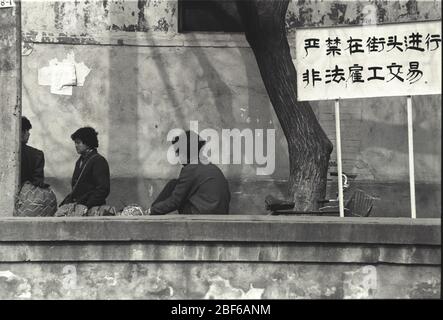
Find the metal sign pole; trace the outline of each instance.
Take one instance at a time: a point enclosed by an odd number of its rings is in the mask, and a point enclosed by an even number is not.
[[[335,116],[336,138],[337,160],[338,178],[339,207],[340,217],[344,217],[343,191],[342,174],[342,170],[341,147],[341,139],[340,128],[339,99],[335,99]]]
[[[412,107],[412,100],[411,96],[407,96],[407,109],[408,131],[408,144],[409,166],[409,170],[410,190],[411,212],[411,216],[414,220],[416,217],[416,209],[415,186],[415,182],[414,163],[413,140],[413,130]]]

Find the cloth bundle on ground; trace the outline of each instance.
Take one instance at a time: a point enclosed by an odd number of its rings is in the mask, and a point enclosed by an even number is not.
[[[100,206],[95,206],[93,207],[88,210],[86,215],[89,216],[114,216],[116,215],[116,211],[115,207],[108,205],[102,205]]]
[[[142,216],[146,214],[146,211],[140,206],[136,204],[130,204],[132,205],[125,206],[122,211],[117,213],[118,216]]]
[[[57,201],[56,197],[54,193],[48,185],[42,184],[39,187],[27,181],[23,185],[17,197],[16,208],[16,215],[24,217],[49,216],[54,216],[54,214],[57,210]]]
[[[96,216],[116,216],[116,209],[112,206],[107,205],[95,206],[89,209],[85,206],[80,204],[74,203],[68,203],[60,206],[54,216],[61,217],[65,216],[70,217]]]
[[[81,216],[85,215],[85,206],[74,203],[68,203],[70,204],[65,204],[60,206],[56,212],[55,215],[56,217],[65,216]]]

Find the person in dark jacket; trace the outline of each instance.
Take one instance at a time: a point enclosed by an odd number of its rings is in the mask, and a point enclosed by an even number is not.
[[[44,167],[45,163],[44,154],[42,151],[27,145],[30,135],[30,129],[32,129],[32,126],[30,122],[26,117],[22,117],[22,121],[21,148],[21,185],[28,181],[33,185],[42,187],[45,186],[44,181]]]
[[[64,199],[60,205],[71,203],[76,203],[85,206],[85,212],[92,207],[104,205],[106,203],[106,199],[110,192],[110,172],[107,160],[97,152],[98,144],[97,132],[92,127],[85,127],[79,129],[71,135],[71,139],[74,141],[76,150],[80,156],[75,165],[71,183],[72,189],[71,193]]]
[[[49,185],[44,182],[44,173],[45,159],[42,151],[27,145],[30,135],[30,131],[32,127],[31,123],[26,117],[22,117],[21,122],[21,137],[20,170],[20,189],[17,195],[16,202],[16,210],[14,215],[19,216],[53,216],[57,208],[57,202],[56,197]]]
[[[186,139],[187,146],[186,161],[182,162],[183,167],[178,178],[169,181],[148,210],[148,214],[153,215],[160,215],[169,213],[176,210],[181,214],[229,214],[230,191],[228,182],[220,169],[212,163],[205,164],[200,161],[202,157],[198,156],[198,160],[191,162],[190,141],[198,141],[198,155],[205,142],[194,132],[190,131],[186,131],[184,135],[175,138],[172,143],[175,144],[181,139]],[[180,154],[179,148],[176,148],[176,154]],[[191,139],[192,134],[196,135],[195,139]]]

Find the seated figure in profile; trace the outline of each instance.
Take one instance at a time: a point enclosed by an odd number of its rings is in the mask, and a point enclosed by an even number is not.
[[[153,215],[163,215],[177,210],[180,214],[229,214],[230,192],[228,182],[220,169],[215,165],[206,161],[202,163],[200,155],[200,151],[205,143],[195,132],[188,130],[181,135],[174,138],[172,144],[176,146],[175,151],[181,160],[182,168],[178,178],[169,181],[148,210],[148,214]],[[191,148],[191,141],[196,141],[198,144],[196,155],[192,155]],[[178,147],[184,142],[187,147],[185,152]]]
[[[74,141],[76,151],[80,156],[75,165],[71,183],[72,190],[65,198],[60,205],[59,210],[56,215],[66,215],[85,216],[92,207],[96,209],[101,207],[106,204],[106,199],[110,192],[110,172],[107,160],[96,151],[99,145],[97,136],[98,134],[92,127],[83,127],[74,132],[70,138]],[[74,209],[70,206],[65,209],[69,212],[63,212],[63,205],[74,204],[76,205]],[[72,209],[76,213],[71,213]],[[97,215],[95,214],[87,214],[90,215]]]
[[[45,159],[42,151],[27,145],[30,137],[30,131],[32,127],[31,123],[28,118],[22,116],[21,123],[21,135],[20,183],[20,188],[16,203],[16,216],[53,216],[57,207],[57,203],[55,195],[48,185],[44,181],[44,173]]]

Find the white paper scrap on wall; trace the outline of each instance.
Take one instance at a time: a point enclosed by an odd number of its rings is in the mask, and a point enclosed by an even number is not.
[[[82,62],[81,63],[77,63],[76,62],[75,67],[77,78],[77,86],[83,86],[86,79],[91,70]]]
[[[91,70],[83,63],[85,62],[76,63],[74,53],[71,51],[63,61],[59,62],[56,58],[49,61],[49,66],[43,67],[38,70],[38,85],[50,86],[50,91],[52,94],[67,95],[72,95],[72,86],[83,86],[87,77]]]
[[[66,86],[60,89],[54,88],[56,87],[51,87],[50,91],[52,94],[65,95],[72,95],[72,87],[70,86]]]
[[[74,86],[77,84],[77,80],[75,68],[75,65],[71,63],[60,63],[53,69],[51,83],[51,88],[54,88],[58,90],[62,89],[65,86]]]
[[[47,66],[49,67],[44,67],[39,69],[38,72],[38,84],[44,86],[49,86],[51,85],[52,77],[52,70],[51,66]]]

